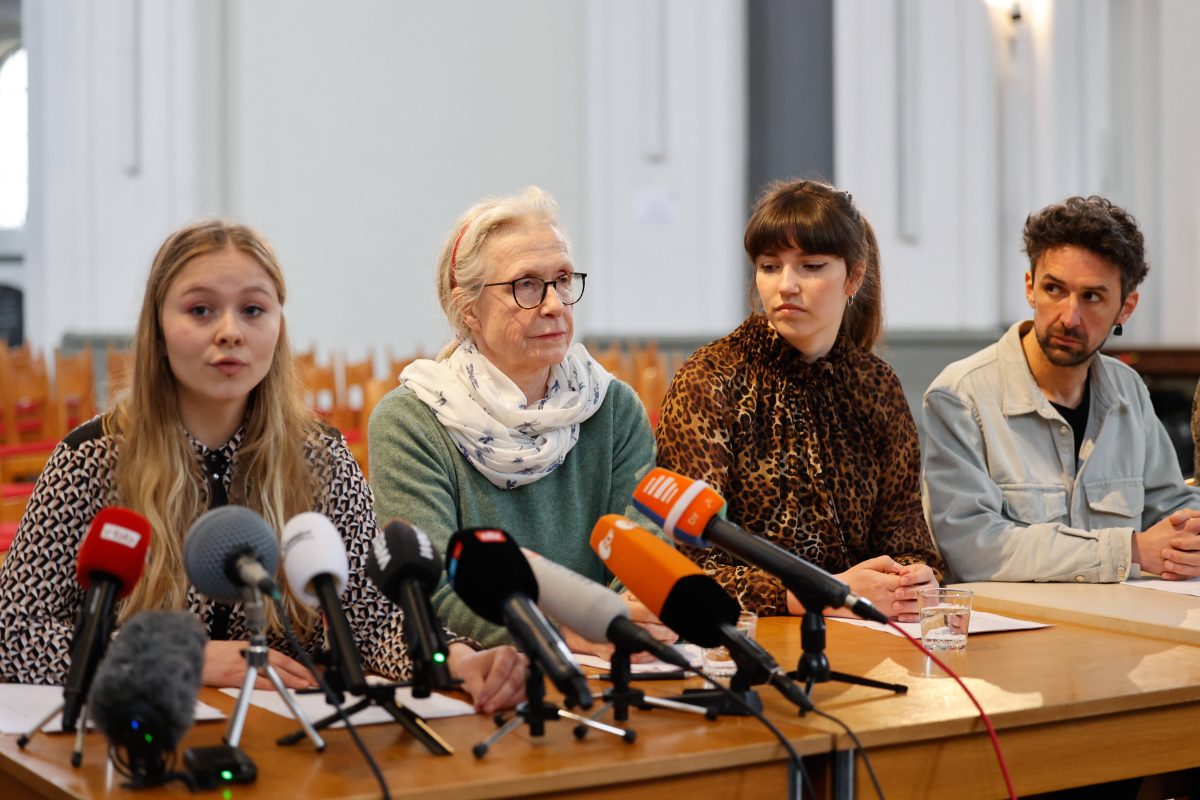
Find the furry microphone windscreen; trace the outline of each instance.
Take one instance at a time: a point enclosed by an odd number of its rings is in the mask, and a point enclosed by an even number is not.
[[[97,670],[88,698],[90,713],[112,745],[126,748],[132,756],[172,751],[193,723],[194,709],[200,686],[207,635],[196,615],[181,611],[145,611],[134,616],[120,631]]]

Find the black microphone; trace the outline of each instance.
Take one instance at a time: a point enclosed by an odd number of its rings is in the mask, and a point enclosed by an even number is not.
[[[774,575],[799,599],[819,602],[824,607],[845,607],[862,618],[886,624],[889,618],[868,600],[853,593],[848,585],[821,568],[756,535],[747,532],[720,516],[725,507],[725,500],[703,481],[694,481],[662,468],[655,468],[648,473],[635,490],[633,498],[635,506],[662,527],[663,531],[680,543],[703,548],[715,545],[729,553]]]
[[[223,506],[208,511],[193,523],[185,539],[183,557],[186,574],[198,591],[219,602],[236,603],[243,599],[243,588],[256,588],[279,602],[283,596],[272,577],[277,572],[280,552],[277,536],[265,519],[251,509],[239,506]]]
[[[353,694],[362,694],[366,690],[367,680],[363,672],[356,643],[340,600],[349,576],[349,565],[345,546],[337,529],[327,517],[317,512],[304,512],[293,517],[285,526],[281,541],[284,558],[284,570],[288,584],[294,594],[308,605],[322,608],[332,663],[344,688]]]
[[[173,777],[167,770],[167,758],[191,726],[201,681],[207,635],[198,619],[192,613],[180,611],[146,611],[136,615],[123,626],[97,670],[89,698],[89,707],[92,716],[116,753],[115,763],[127,767],[134,787],[157,785]]]
[[[531,568],[520,548],[506,532],[496,529],[476,528],[458,531],[451,537],[447,552],[447,572],[451,586],[474,612],[494,623],[505,625],[525,652],[538,663],[565,698],[565,704],[591,708],[592,696],[585,677],[574,661],[565,643],[536,606],[539,586]]]
[[[677,649],[656,639],[644,628],[631,620],[629,606],[620,596],[606,587],[536,553],[525,551],[538,585],[538,606],[552,618],[574,630],[586,639],[595,642],[607,641],[631,653],[645,651],[664,661],[686,670],[692,665]]]
[[[143,571],[151,534],[150,524],[144,517],[127,509],[112,507],[101,509],[94,518],[80,546],[77,561],[77,580],[86,591],[84,601],[78,612],[68,672],[64,682],[62,728],[74,732],[97,668],[107,649],[115,621],[115,603],[132,591]]]
[[[448,659],[449,649],[443,629],[437,622],[429,599],[441,578],[442,562],[432,542],[424,532],[404,520],[393,520],[377,533],[368,554],[366,573],[386,597],[402,609],[404,637],[413,666],[412,695],[418,698],[428,697],[432,690],[447,690],[455,688],[457,682],[450,673]]]

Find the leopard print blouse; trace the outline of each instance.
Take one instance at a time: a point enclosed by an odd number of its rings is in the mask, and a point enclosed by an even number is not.
[[[923,516],[919,481],[920,459],[917,432],[898,377],[883,360],[840,337],[828,356],[810,364],[759,315],[752,316],[729,335],[699,349],[679,369],[665,399],[657,431],[658,465],[689,477],[705,480],[726,499],[729,520],[836,574],[875,555],[890,555],[901,563],[925,562],[940,572],[941,565]],[[787,614],[786,591],[778,579],[717,550],[683,549],[748,609],[764,615]]]
[[[100,417],[71,432],[56,449],[38,481],[0,575],[0,681],[43,684],[61,684],[68,668],[75,616],[85,597],[74,576],[78,549],[94,515],[102,508],[118,503],[115,473],[120,450],[117,438],[104,432]],[[312,509],[327,516],[342,534],[350,563],[349,578],[342,600],[366,670],[394,679],[408,679],[412,668],[402,633],[402,612],[386,599],[365,573],[366,556],[377,527],[371,491],[339,432],[327,427],[306,441],[306,455],[322,488]],[[211,463],[214,458],[229,465],[222,482],[228,492],[238,465],[238,453],[244,434],[241,429],[220,450],[210,450],[189,434],[188,438],[199,462]],[[188,605],[212,634],[216,609],[212,601],[189,586]],[[243,639],[248,635],[244,613],[239,602],[228,619],[228,639]],[[318,626],[307,648],[314,656],[324,648],[323,626]],[[291,650],[282,634],[270,633],[267,641],[272,648],[288,654]],[[451,641],[465,641],[450,634]]]

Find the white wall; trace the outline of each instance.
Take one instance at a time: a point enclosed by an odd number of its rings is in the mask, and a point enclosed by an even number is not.
[[[219,212],[219,174],[215,161],[221,129],[214,57],[219,51],[213,6],[201,0],[161,3],[132,0],[53,0],[23,5],[23,35],[30,52],[30,206],[26,233],[27,337],[38,346],[53,347],[66,332],[128,332],[132,328],[153,253],[167,232],[189,219]]]
[[[1011,4],[936,0],[891,5],[847,0],[835,4],[836,179],[852,192],[878,230],[883,257],[888,323],[891,330],[991,330],[1028,316],[1021,275],[1029,266],[1021,250],[1021,228],[1028,213],[1073,194],[1102,194],[1127,207],[1141,222],[1152,269],[1142,289],[1142,304],[1127,328],[1125,342],[1194,345],[1200,341],[1200,283],[1195,268],[1200,252],[1200,81],[1195,38],[1200,26],[1200,5],[1182,0],[1025,0],[1019,23],[1008,18]]]
[[[512,2],[398,3],[382,0],[339,3],[271,1],[228,4],[227,143],[227,207],[231,213],[259,227],[276,244],[290,282],[289,326],[297,346],[341,347],[358,356],[370,345],[392,344],[400,354],[422,345],[427,353],[438,348],[449,336],[432,286],[436,257],[457,216],[477,199],[538,183],[557,197],[567,229],[583,244],[582,6],[546,0]]]
[[[53,346],[65,332],[129,331],[154,249],[169,229],[211,212],[232,214],[260,227],[278,247],[290,280],[289,323],[296,343],[361,354],[370,346],[433,350],[448,335],[432,291],[433,260],[456,215],[481,196],[540,182],[559,198],[580,266],[594,276],[578,313],[581,334],[712,336],[730,329],[743,314],[746,276],[738,243],[747,211],[745,185],[744,21],[742,0],[521,0],[444,3],[146,0],[49,0],[22,8],[31,61],[31,206],[28,235],[27,320],[34,343]],[[1194,40],[1200,6],[1187,0],[1026,0],[1020,25],[1007,27],[1003,4],[946,0],[894,4],[846,0],[835,5],[836,175],[876,225],[883,251],[888,320],[891,330],[990,330],[1024,314],[1018,230],[1026,212],[1073,193],[1105,192],[1135,211],[1147,232],[1152,270],[1127,342],[1200,342],[1196,266],[1200,233],[1200,77]]]
[[[362,353],[368,346],[436,350],[449,335],[433,290],[434,261],[457,216],[477,199],[537,182],[556,196],[581,269],[590,274],[587,295],[576,311],[579,334],[725,332],[742,312],[740,237],[744,205],[742,3],[680,0],[566,3],[555,0],[410,4],[381,1],[335,4],[277,1],[228,5],[228,209],[259,227],[276,243],[291,280],[289,324],[299,347],[313,341]],[[679,302],[665,307],[661,298],[674,294]]]

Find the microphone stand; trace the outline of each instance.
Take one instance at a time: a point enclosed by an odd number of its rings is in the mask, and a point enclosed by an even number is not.
[[[323,751],[325,743],[310,722],[269,661],[269,650],[265,634],[266,620],[264,606],[261,593],[257,587],[249,586],[243,590],[243,603],[248,627],[251,632],[249,647],[243,653],[247,661],[247,669],[233,714],[230,719],[224,740],[229,747],[238,748],[254,686],[260,671],[264,673],[290,710],[318,751]]]
[[[383,709],[431,753],[437,755],[451,755],[455,750],[428,723],[425,719],[408,707],[395,701],[395,688],[416,684],[406,682],[396,683],[367,684],[347,690],[352,694],[361,697],[358,701],[342,709],[341,713],[335,711],[316,722],[313,726],[316,730],[321,730],[340,720],[343,713],[347,718],[364,710],[373,705]],[[345,680],[336,666],[336,659],[328,659],[324,676],[340,702],[343,698]],[[302,729],[280,737],[277,741],[278,745],[285,746],[294,744],[303,738],[306,732]]]
[[[482,758],[494,744],[513,731],[524,722],[529,725],[531,736],[540,737],[545,734],[545,723],[563,718],[574,720],[584,729],[593,728],[623,738],[625,742],[632,743],[637,736],[634,731],[605,724],[560,708],[554,704],[544,702],[545,686],[544,673],[536,661],[532,658],[526,680],[526,701],[516,707],[514,716],[506,722],[502,711],[495,714],[494,721],[500,727],[497,731],[473,747],[472,751],[476,758]],[[583,738],[577,728],[575,734],[577,738]]]
[[[631,663],[631,651],[618,645],[610,659],[610,673],[613,686],[604,692],[603,697],[605,703],[589,718],[595,721],[612,707],[614,721],[623,722],[629,720],[629,711],[631,707],[641,710],[652,710],[656,707],[703,715],[712,720],[717,719],[718,713],[715,709],[673,699],[647,696],[643,690],[631,687],[632,674]],[[582,739],[587,734],[587,727],[581,724],[574,729],[576,737]]]
[[[83,757],[84,739],[88,724],[88,707],[86,701],[81,707],[79,720],[75,729],[75,739],[71,759],[72,766],[77,768],[81,766]],[[17,744],[20,749],[24,750],[33,737],[38,733],[58,715],[62,713],[65,707],[65,703],[60,703],[27,732],[18,738]]]
[[[789,677],[805,683],[805,693],[811,696],[813,684],[823,682],[834,681],[882,689],[899,694],[908,693],[907,685],[890,683],[831,670],[829,661],[825,653],[826,627],[822,613],[827,604],[810,596],[796,595],[805,609],[801,624],[802,653],[796,671],[789,673]],[[801,707],[800,716],[804,716],[805,710]]]

